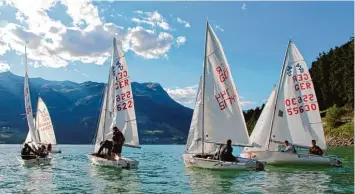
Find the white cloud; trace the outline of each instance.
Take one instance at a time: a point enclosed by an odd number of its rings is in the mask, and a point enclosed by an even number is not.
[[[148,30],[138,26],[134,28],[129,28],[127,32],[124,48],[128,48],[133,51],[138,55],[143,57],[147,59],[155,59],[163,56],[169,51],[171,47],[174,42],[174,38],[171,34],[164,32],[157,33],[157,32],[152,30]]]
[[[6,63],[4,61],[0,61],[0,72],[5,72],[10,70],[10,66]]]
[[[132,22],[140,24],[147,24],[153,26],[151,27],[155,27],[157,26],[165,30],[169,30],[171,29],[170,25],[166,22],[165,18],[157,11],[151,12],[144,12],[144,15],[142,11],[135,12],[138,13],[140,18],[132,18]]]
[[[139,10],[135,10],[137,11],[133,11],[133,13],[139,14],[143,14],[143,11]]]
[[[247,4],[245,3],[244,2],[241,8],[244,10],[248,9],[247,8]]]
[[[186,37],[182,36],[180,36],[176,38],[176,43],[177,41],[178,46],[185,44],[186,40],[187,40]]]
[[[220,31],[223,32],[224,32],[224,29],[219,26],[220,25],[215,25],[215,28]]]
[[[185,21],[178,17],[177,20],[178,22],[184,24],[184,25],[186,28],[190,28],[191,26],[189,22]]]
[[[253,105],[257,103],[250,101],[240,101],[241,106],[246,107],[244,106]]]
[[[80,70],[74,69],[72,70],[76,72],[77,72],[86,77],[91,77],[87,74],[79,71]]]
[[[82,26],[80,25],[95,26],[103,24],[99,16],[97,7],[94,6],[91,2],[91,0],[64,0],[60,1],[67,7],[67,14],[70,15],[73,20],[73,24],[77,27]]]
[[[70,61],[80,61],[84,63],[89,63],[102,64],[109,58],[110,54],[112,37],[116,37],[117,41],[122,43],[126,51],[129,50],[142,57],[148,59],[154,59],[162,57],[166,57],[171,47],[175,42],[182,44],[186,41],[179,37],[176,39],[170,34],[166,32],[158,32],[155,30],[149,30],[142,27],[135,27],[127,29],[112,23],[104,23],[104,20],[100,18],[97,7],[94,6],[90,0],[64,0],[60,2],[67,7],[67,13],[71,18],[73,23],[65,26],[61,21],[50,18],[47,12],[57,4],[57,0],[39,0],[34,3],[30,1],[15,0],[13,1],[5,1],[6,5],[17,9],[17,13],[13,16],[24,25],[22,26],[12,23],[1,23],[0,28],[0,56],[11,50],[23,55],[25,42],[29,40],[27,52],[29,62],[33,61],[34,67],[44,66],[56,68],[67,66]],[[135,23],[150,22],[146,24],[153,26],[157,26],[164,30],[172,29],[170,26],[158,11],[152,12],[147,12],[137,11],[145,17],[135,20]]]
[[[175,88],[169,89],[171,88],[165,88],[165,89],[171,98],[172,98],[176,101],[188,107],[193,108],[195,102],[198,85],[192,85],[194,86],[190,86],[182,88]]]

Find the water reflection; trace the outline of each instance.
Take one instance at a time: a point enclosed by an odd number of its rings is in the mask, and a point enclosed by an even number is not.
[[[55,184],[53,184],[53,180],[52,175],[53,171],[51,166],[33,166],[31,167],[23,167],[24,169],[24,181],[23,192],[28,193],[52,193],[52,192],[55,188]]]
[[[238,185],[238,178],[243,172],[242,173],[237,171],[223,171],[213,170],[194,168],[185,168],[185,175],[189,177],[189,181],[190,189],[193,193],[233,193],[237,190],[235,186]]]
[[[93,193],[115,193],[119,192],[128,193],[138,193],[141,187],[139,179],[137,175],[136,169],[132,169],[128,170],[109,167],[104,167],[91,165],[91,167],[89,170],[89,174],[91,178],[91,183],[93,187]]]

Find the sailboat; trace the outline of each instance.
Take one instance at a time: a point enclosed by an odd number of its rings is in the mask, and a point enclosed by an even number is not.
[[[128,69],[123,53],[120,48],[117,48],[116,40],[114,37],[113,42],[113,46],[111,63],[109,71],[109,75],[108,82],[105,86],[98,126],[94,143],[94,152],[88,155],[89,159],[96,165],[117,167],[120,168],[137,168],[139,162],[136,160],[124,157],[118,158],[111,160],[101,157],[96,154],[100,147],[100,143],[112,139],[112,128],[116,125],[125,137],[125,142],[124,146],[136,148],[140,148],[137,125],[134,104],[133,95],[129,78]]]
[[[241,156],[246,156],[275,165],[286,164],[299,165],[326,165],[341,166],[342,162],[335,158],[304,153],[297,153],[281,152],[279,144],[282,144],[286,140],[295,147],[309,149],[311,146],[311,141],[314,139],[319,147],[324,151],[326,150],[326,144],[322,121],[320,116],[319,107],[312,80],[306,62],[294,43],[290,40],[287,48],[278,88],[277,92],[273,91],[269,98],[266,106],[255,127],[251,137],[254,145],[258,145],[259,149],[245,149]]]
[[[25,104],[26,116],[28,124],[29,130],[28,134],[24,143],[26,143],[33,147],[38,148],[38,144],[41,142],[40,139],[40,135],[39,130],[36,129],[35,123],[34,121],[32,109],[30,95],[30,90],[29,86],[28,73],[27,58],[26,45],[25,47],[25,68],[24,89],[24,96]],[[49,165],[52,159],[51,154],[49,154],[45,157],[37,157],[33,159],[26,159],[28,160],[23,159],[19,159],[20,162],[25,165]]]
[[[264,164],[253,159],[241,158],[234,162],[222,161],[214,158],[214,154],[218,151],[218,145],[226,144],[226,139],[232,139],[232,146],[251,146],[238,94],[230,70],[229,66],[222,47],[220,41],[207,21],[206,33],[205,52],[203,70],[203,74],[200,79],[196,100],[185,152],[182,156],[187,167],[197,167],[211,169],[264,169]]]
[[[54,130],[49,112],[47,107],[41,97],[38,97],[37,109],[36,114],[35,125],[36,123],[36,129],[39,133],[40,143],[46,145],[50,144],[53,146],[57,144],[55,135]],[[61,153],[61,150],[53,148],[50,152],[51,153]]]

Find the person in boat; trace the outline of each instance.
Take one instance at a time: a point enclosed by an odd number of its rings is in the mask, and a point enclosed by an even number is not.
[[[112,156],[112,160],[115,160],[115,155],[117,155],[119,160],[121,159],[121,157],[122,147],[125,141],[125,138],[122,132],[116,126],[114,127],[113,128],[113,135],[112,139],[113,141]]]
[[[98,151],[97,156],[101,156],[100,155],[104,148],[106,150],[105,154],[106,158],[110,158],[111,156],[111,151],[113,146],[113,142],[109,140],[105,140],[105,141],[100,143],[101,146],[100,147]]]
[[[21,155],[22,159],[27,160],[34,159],[38,157],[35,155],[37,155],[36,151],[31,148],[26,142],[24,145],[24,146],[21,151]]]
[[[316,144],[316,140],[312,140],[312,146],[309,151],[309,154],[318,155],[322,156],[323,154],[323,153],[322,149],[318,146]]]
[[[231,146],[232,142],[229,138],[226,142],[226,144],[225,146],[224,144],[220,150],[220,157],[219,155],[220,160],[225,161],[234,162],[238,162],[237,158],[232,154],[233,150],[232,145]]]
[[[38,153],[40,157],[44,158],[45,157],[48,155],[48,151],[47,153],[45,145],[42,145],[39,149]]]
[[[52,146],[50,142],[47,146],[47,151],[50,152],[52,151]]]
[[[284,143],[285,144],[285,148],[286,147],[284,151],[280,151],[282,152],[285,152],[296,153],[296,150],[294,146],[289,144],[289,143],[286,139]]]

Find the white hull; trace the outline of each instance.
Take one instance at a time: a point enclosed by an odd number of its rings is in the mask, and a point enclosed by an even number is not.
[[[263,170],[265,164],[258,161],[244,158],[239,158],[237,159],[241,162],[231,162],[216,160],[200,158],[196,158],[194,154],[183,154],[183,156],[182,156],[184,160],[185,166],[190,167],[194,167],[210,169],[229,170]]]
[[[262,151],[264,152],[245,153],[239,154],[243,157],[248,157],[255,159],[259,161],[263,161],[271,165],[306,165],[327,166],[341,166],[342,164],[340,161],[334,158],[315,155],[305,154],[300,154],[302,153],[297,154],[285,152],[269,151]]]
[[[50,165],[50,161],[51,162],[53,158],[51,156],[47,156],[43,158],[38,157],[34,159],[25,160],[21,158],[18,158],[18,159],[22,165],[27,166],[44,165]]]
[[[138,167],[139,162],[135,160],[123,157],[119,160],[114,160],[116,161],[106,159],[101,157],[99,157],[89,154],[88,157],[94,165],[103,166],[114,167],[123,169],[121,168],[133,169]]]

